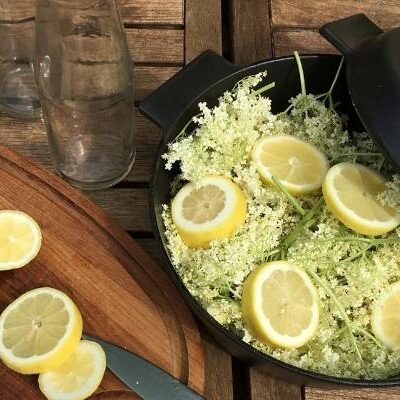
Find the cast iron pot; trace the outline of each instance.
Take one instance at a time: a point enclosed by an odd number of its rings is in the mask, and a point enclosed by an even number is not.
[[[247,67],[237,67],[211,51],[206,51],[152,94],[142,101],[139,107],[141,111],[160,126],[163,131],[163,137],[154,164],[150,187],[150,211],[154,232],[165,260],[167,272],[197,317],[221,346],[232,355],[249,364],[279,379],[284,379],[299,384],[322,386],[334,386],[343,385],[376,387],[400,385],[400,377],[378,380],[345,379],[325,375],[295,367],[260,352],[244,342],[237,336],[224,328],[197,302],[184,285],[172,264],[167,246],[164,227],[161,215],[162,205],[170,202],[170,185],[173,178],[179,171],[178,166],[172,171],[165,170],[165,163],[161,156],[167,152],[167,146],[176,136],[194,115],[198,114],[198,103],[206,101],[209,106],[217,105],[217,98],[227,90],[232,89],[236,82],[246,76],[267,70],[267,82],[275,82],[275,88],[268,91],[266,95],[271,98],[274,113],[285,110],[291,97],[295,96],[301,91],[298,70],[293,56],[263,62]],[[305,76],[307,93],[319,94],[328,91],[339,65],[341,57],[332,55],[310,55],[301,58]],[[348,92],[345,79],[345,72],[339,78],[333,93],[334,101],[340,101],[342,110],[348,114],[353,128],[360,128],[358,119],[355,114]]]

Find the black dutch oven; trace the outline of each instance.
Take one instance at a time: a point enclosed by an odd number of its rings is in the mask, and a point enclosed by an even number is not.
[[[186,288],[173,266],[168,249],[162,217],[162,205],[170,202],[170,184],[175,175],[179,172],[178,167],[170,172],[165,169],[165,163],[161,156],[168,151],[167,146],[198,111],[198,102],[206,102],[210,106],[216,105],[218,97],[231,88],[242,78],[267,70],[267,82],[275,82],[275,87],[266,93],[271,100],[274,113],[286,109],[289,99],[301,92],[298,70],[294,57],[286,57],[262,62],[246,67],[237,67],[211,51],[206,51],[193,61],[147,98],[140,105],[140,110],[163,129],[163,137],[153,167],[153,172],[150,184],[150,210],[154,232],[165,260],[167,272],[196,316],[223,348],[237,358],[279,379],[285,379],[301,385],[334,386],[343,385],[376,387],[400,385],[400,377],[378,380],[347,379],[324,375],[287,364],[257,350],[244,342],[237,336],[220,325],[197,301]],[[336,73],[342,56],[330,55],[308,55],[301,57],[308,93],[319,94],[328,91]],[[360,123],[351,100],[346,80],[346,73],[342,70],[333,93],[334,101],[341,101],[341,110],[350,116],[350,123],[354,129],[360,128]],[[331,35],[333,30],[328,30]]]

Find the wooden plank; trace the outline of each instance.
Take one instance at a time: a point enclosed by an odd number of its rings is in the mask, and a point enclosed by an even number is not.
[[[183,10],[184,4],[184,0],[119,0],[122,18],[125,23],[134,24],[166,24],[183,25],[184,21],[184,15]]]
[[[175,64],[182,65],[184,62],[184,31],[181,29],[126,29],[127,40],[134,62],[153,64],[155,63],[170,64]]]
[[[25,0],[21,1],[5,0],[0,0],[0,21],[17,21],[31,18],[35,16],[36,0]]]
[[[205,349],[205,363],[206,367],[205,372],[205,381],[204,398],[208,400],[233,400],[233,387],[232,364],[232,357],[220,348],[205,330],[203,329],[201,333]]]
[[[285,381],[280,381],[270,377],[250,367],[249,373],[250,385],[250,398],[253,400],[301,400],[302,396],[301,387],[297,385],[289,383]]]
[[[232,32],[231,33],[233,61],[238,64],[246,64],[253,63],[260,60],[272,57],[272,46],[268,2],[264,0],[232,0],[231,15]]]
[[[168,67],[140,66],[136,66],[134,70],[134,83],[135,99],[140,100],[160,86],[163,83],[177,73],[182,68],[178,67]]]
[[[164,25],[183,25],[184,21],[183,10],[185,0],[116,0],[118,1],[123,21],[128,24],[141,24]],[[8,20],[15,21],[35,16],[35,10],[36,0],[30,0],[16,1],[10,0],[2,0],[0,3],[0,20]]]
[[[400,388],[390,388],[386,389],[382,388],[369,389],[349,390],[351,389],[331,390],[325,390],[314,388],[305,388],[305,399],[308,400],[358,400],[400,400]]]
[[[203,51],[209,48],[222,55],[222,17],[221,0],[186,0],[185,5],[185,58],[186,64],[195,58]]]
[[[148,190],[140,188],[115,188],[97,191],[91,191],[85,192],[86,195],[110,215],[122,226],[124,230],[138,232],[151,232],[148,202]]]
[[[379,6],[377,0],[332,0],[328,1],[324,0],[313,0],[309,1],[299,0],[271,0],[272,22],[275,27],[294,27],[317,28],[330,21],[359,13],[364,13],[372,20],[382,28],[388,28],[398,26],[400,15],[400,11],[399,2],[395,0],[379,0]]]
[[[274,32],[274,52],[276,57],[287,55],[292,55],[296,49],[301,54],[306,54],[315,53],[319,54],[324,53],[337,53],[336,49],[321,36],[317,30],[308,30],[294,29],[288,30],[278,30]]]
[[[29,123],[8,117],[4,113],[0,113],[0,139],[1,143],[24,155],[30,159],[49,169],[54,170],[51,159],[44,125],[42,121],[32,122]],[[159,128],[152,123],[135,109],[134,118],[134,131],[137,150],[137,154],[135,162],[131,172],[126,180],[130,182],[148,182],[151,170],[151,166],[156,153],[161,135]]]

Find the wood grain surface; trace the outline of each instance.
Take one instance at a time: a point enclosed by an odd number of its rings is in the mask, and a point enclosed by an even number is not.
[[[359,13],[365,13],[377,24],[383,28],[398,26],[400,19],[400,5],[398,0],[311,0],[307,1],[303,0],[270,0],[272,23],[274,27],[302,27],[306,29],[321,27],[324,23]]]
[[[0,209],[19,209],[31,215],[42,228],[43,244],[37,258],[23,269],[2,273],[0,277],[0,305],[1,309],[27,290],[43,286],[55,287],[70,295],[82,312],[85,332],[113,342],[133,351],[169,372],[198,391],[202,393],[204,376],[203,353],[200,336],[191,314],[173,285],[156,263],[116,224],[100,209],[79,192],[53,175],[41,169],[5,147],[0,145]],[[0,365],[2,384],[13,389],[9,396],[2,391],[1,398],[5,400],[17,395],[25,400],[41,398],[34,378],[15,374]],[[124,385],[108,374],[101,384],[100,392],[124,389]]]
[[[222,17],[221,0],[185,0],[185,62],[189,62],[203,51],[207,49],[213,49],[217,54],[222,54]]]
[[[265,0],[232,0],[231,5],[230,14],[232,53],[232,59],[237,64],[247,64],[272,57],[272,43],[269,11],[267,6]],[[257,21],[251,22],[254,17]]]

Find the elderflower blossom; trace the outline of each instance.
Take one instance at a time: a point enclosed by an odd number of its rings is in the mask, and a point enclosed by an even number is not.
[[[187,181],[198,183],[207,175],[223,175],[235,181],[245,193],[248,211],[246,221],[233,237],[212,242],[209,248],[192,249],[185,245],[172,221],[170,204],[164,205],[162,217],[165,225],[167,242],[173,264],[189,291],[218,322],[258,350],[297,367],[339,377],[375,379],[390,377],[400,372],[400,352],[392,352],[384,348],[372,335],[370,322],[371,308],[379,296],[386,291],[391,283],[400,280],[400,242],[375,244],[372,240],[358,241],[359,236],[340,223],[323,205],[316,223],[301,234],[287,250],[286,258],[310,273],[318,274],[321,283],[314,282],[321,300],[320,320],[317,333],[306,345],[297,349],[274,348],[255,339],[242,320],[240,299],[244,280],[256,266],[271,259],[271,254],[278,249],[282,241],[301,220],[293,206],[283,194],[263,184],[251,159],[251,151],[255,142],[261,137],[269,135],[293,135],[312,143],[326,154],[331,164],[346,161],[362,163],[386,175],[389,181],[380,196],[381,203],[400,210],[400,176],[395,175],[369,136],[364,133],[353,133],[351,139],[345,127],[346,120],[331,107],[326,105],[323,96],[303,95],[290,99],[287,112],[275,115],[271,112],[271,100],[254,93],[256,87],[265,79],[266,72],[239,81],[234,88],[221,96],[216,107],[210,108],[204,103],[199,103],[200,115],[193,119],[197,126],[192,135],[182,135],[170,145],[164,157],[167,170],[178,162],[181,172],[173,184],[172,195]],[[326,286],[333,292],[354,328],[354,335],[362,360],[358,357],[344,320],[333,299],[327,293]],[[322,194],[317,192],[297,199],[306,209],[315,206]],[[399,229],[386,235],[385,238],[400,238]],[[345,236],[353,240],[339,240]]]

